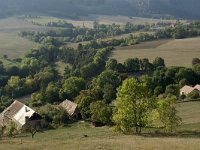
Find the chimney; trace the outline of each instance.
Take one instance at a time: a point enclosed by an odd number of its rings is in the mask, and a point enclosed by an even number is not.
[[[27,107],[25,107],[25,112],[29,112],[30,110],[29,111]]]

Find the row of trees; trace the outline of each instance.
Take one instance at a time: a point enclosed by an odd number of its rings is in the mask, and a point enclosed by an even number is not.
[[[163,126],[166,132],[171,132],[175,131],[178,126],[181,122],[181,118],[177,116],[177,111],[175,105],[176,97],[169,95],[165,97],[159,98],[159,99],[151,97],[148,87],[146,83],[136,78],[131,78],[124,80],[122,85],[118,88],[117,92],[116,99],[113,104],[108,101],[104,100],[98,100],[103,98],[99,94],[99,89],[94,88],[86,91],[82,91],[76,99],[79,105],[83,119],[91,121],[97,125],[115,125],[115,130],[120,131],[124,133],[128,133],[133,132],[133,128],[135,128],[135,132],[139,135],[142,131],[142,128],[149,127],[158,127]],[[154,124],[159,120],[163,124]]]
[[[114,24],[110,25],[100,24],[98,22],[94,22],[94,26],[91,30],[91,28],[82,27],[74,27],[67,24],[69,23],[63,22],[65,23],[61,22],[54,23],[56,22],[50,22],[52,23],[48,23],[47,26],[66,27],[65,26],[67,27],[65,28],[54,30],[50,30],[43,32],[28,31],[24,31],[20,32],[19,36],[25,37],[36,42],[43,43],[46,39],[47,37],[51,37],[52,40],[56,40],[55,37],[62,43],[63,42],[76,42],[87,41],[96,40],[102,38],[124,34],[130,33],[138,31],[149,31],[150,29],[150,25],[134,25],[130,23],[128,23],[125,25],[118,25]]]
[[[116,129],[121,131],[125,133],[127,133],[131,132],[133,128],[135,128],[135,132],[139,134],[141,133],[143,127],[150,127],[155,120],[160,120],[166,132],[171,132],[175,130],[181,122],[181,118],[177,116],[177,112],[174,105],[176,98],[172,96],[168,95],[167,97],[159,99],[151,99],[149,93],[146,83],[142,82],[139,80],[135,78],[131,78],[124,81],[122,85],[118,88],[117,98],[115,102],[115,106],[113,114],[113,120],[116,125]]]
[[[20,34],[20,36],[25,37],[36,42],[42,43],[46,43],[47,41],[52,44],[55,45],[61,45],[65,43],[66,42],[76,42],[87,41],[96,40],[101,38],[105,38],[111,36],[115,36],[117,35],[130,33],[138,31],[151,31],[152,28],[158,25],[134,25],[130,23],[126,23],[128,24],[122,26],[114,24],[113,25],[109,25],[99,24],[96,21],[94,24],[94,29],[76,27],[72,28],[67,28],[55,30],[49,30],[45,32],[23,31]],[[116,42],[117,41],[118,45],[111,45],[111,44],[108,46],[121,46],[132,45],[137,44],[144,41],[148,41],[160,39],[166,39],[171,38],[180,39],[190,37],[195,37],[200,35],[200,33],[198,29],[198,26],[194,23],[187,25],[178,22],[173,26],[169,26],[162,25],[166,28],[162,28],[156,31],[155,34],[144,33],[136,36],[130,35],[129,37],[120,39],[114,41]]]

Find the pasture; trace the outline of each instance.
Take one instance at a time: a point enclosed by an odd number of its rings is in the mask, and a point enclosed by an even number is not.
[[[88,20],[93,20],[97,21],[102,24],[111,24],[115,23],[116,24],[120,24],[122,25],[127,23],[128,22],[129,22],[136,25],[141,24],[147,24],[147,23],[149,24],[161,22],[166,23],[174,23],[177,21],[175,20],[159,19],[150,18],[134,17],[123,16],[117,15],[119,16],[103,15],[90,15],[87,17],[84,18]],[[187,21],[185,20],[180,20],[180,22],[184,23]]]
[[[50,22],[66,21],[69,23],[71,23],[75,26],[79,26],[81,27],[86,26],[84,27],[92,28],[93,26],[93,21],[89,20],[79,19],[81,20],[75,20],[63,18],[60,18],[48,16],[40,16],[37,18],[26,18],[24,19],[30,23],[37,23],[43,25],[44,25]]]
[[[94,21],[98,21],[101,24],[105,24],[110,25],[114,23],[119,25],[123,25],[129,22],[136,25],[141,24],[151,24],[160,22],[167,23],[176,23],[176,20],[157,19],[149,18],[134,17],[120,16],[99,15],[88,15],[90,16],[83,17],[79,17],[79,19],[58,18],[57,17],[45,16],[40,16],[37,18],[25,18],[26,21],[31,22],[38,23],[44,25],[48,23],[49,22],[56,22],[65,20],[66,21],[69,23],[71,23],[75,26],[79,26],[82,27],[84,26],[92,29]],[[180,22],[184,23],[187,21],[185,20],[180,20]]]
[[[113,58],[117,59],[118,61],[122,63],[128,58],[132,58],[136,57],[141,58],[147,58],[151,61],[156,57],[161,57],[165,59],[165,62],[167,66],[180,66],[191,67],[192,59],[200,56],[200,39],[199,37],[197,38],[178,39],[174,40],[162,40],[156,41],[146,42],[131,46],[121,47],[116,47],[114,51],[112,53],[110,57]]]
[[[24,149],[29,150],[55,150],[53,149],[60,150],[64,149],[77,150],[123,150],[142,150],[170,150],[175,150],[179,149],[184,150],[198,150],[200,146],[200,112],[199,114],[200,106],[200,102],[186,102],[180,103],[178,105],[179,114],[183,119],[184,124],[178,129],[178,133],[175,135],[169,135],[167,136],[159,132],[158,134],[155,130],[145,129],[142,135],[140,136],[129,134],[131,135],[124,135],[120,133],[113,132],[113,129],[110,127],[98,127],[96,128],[92,125],[88,123],[84,122],[79,122],[71,124],[65,127],[59,128],[60,129],[46,131],[42,133],[36,133],[35,138],[32,140],[30,134],[22,134],[10,139],[4,137],[0,142],[1,150],[13,149],[18,150]]]
[[[43,133],[37,133],[34,139],[31,139],[30,135],[26,134],[10,139],[6,139],[0,140],[0,145],[1,150],[13,149],[18,150],[24,149],[29,150],[61,150],[65,149],[76,150],[99,150],[97,149],[104,150],[130,150],[134,149],[139,150],[143,149],[144,150],[177,150],[179,149],[184,150],[198,150],[200,146],[200,141],[199,137],[194,137],[199,136],[199,132],[196,132],[196,135],[191,137],[188,137],[182,133],[182,137],[170,136],[157,136],[150,133],[147,133],[140,136],[134,135],[124,135],[120,133],[114,133],[111,128],[107,127],[95,128],[90,125],[86,123],[76,123],[64,128],[62,128],[55,130],[50,130]]]
[[[5,55],[7,55],[9,59],[19,58],[20,57],[26,52],[32,48],[33,48],[38,45],[37,44],[33,42],[19,36],[18,35],[19,32],[23,30],[28,30],[28,31],[32,30],[36,31],[40,30],[44,30],[44,28],[42,27],[36,26],[20,18],[14,17],[10,17],[12,18],[0,19],[0,56]]]
[[[17,32],[12,32],[0,31],[0,54],[1,56],[5,54],[6,56],[7,54],[8,58],[12,59],[21,57],[23,54],[32,48],[33,48],[38,45],[37,44],[33,42],[19,36]]]

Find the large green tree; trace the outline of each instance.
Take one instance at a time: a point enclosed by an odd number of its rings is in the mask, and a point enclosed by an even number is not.
[[[113,117],[113,119],[116,125],[117,129],[122,131],[125,133],[130,132],[134,126],[137,134],[140,134],[141,132],[142,127],[145,127],[148,123],[149,106],[148,97],[148,89],[146,85],[142,82],[139,80],[135,78],[131,78],[125,80],[120,88],[118,89],[117,98],[115,102],[115,109]]]
[[[171,132],[175,131],[180,124],[181,122],[181,118],[177,115],[177,111],[174,104],[175,104],[176,97],[174,96],[168,95],[167,98],[162,98],[158,100],[158,104],[157,109],[159,116],[159,120],[161,121],[166,132]]]
[[[75,77],[71,77],[65,80],[63,80],[63,83],[62,88],[59,93],[61,99],[72,99],[76,97],[79,93],[81,90],[85,89],[85,80],[82,78]]]

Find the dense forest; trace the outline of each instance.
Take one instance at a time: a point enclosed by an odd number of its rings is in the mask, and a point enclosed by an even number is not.
[[[52,0],[0,0],[1,3],[0,8],[0,16],[2,17],[19,14],[42,14],[63,17],[79,18],[77,16],[92,14],[115,15],[140,16],[153,17],[173,16],[181,18],[200,18],[199,11],[200,2],[197,0],[189,0],[191,1],[185,0],[56,0],[58,1]]]

